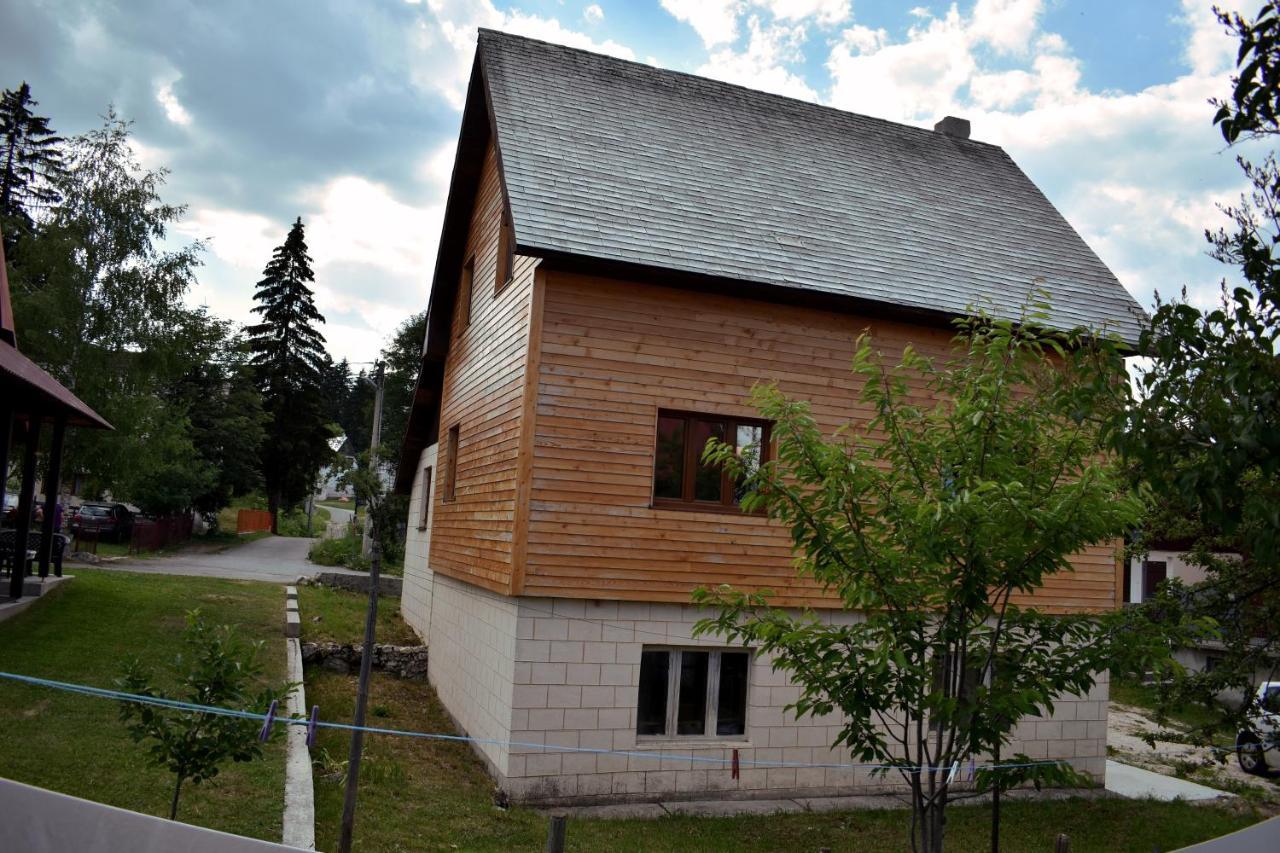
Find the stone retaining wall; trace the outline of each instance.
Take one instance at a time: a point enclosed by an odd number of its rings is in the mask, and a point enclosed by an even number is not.
[[[428,668],[428,646],[399,646],[387,644],[375,644],[371,667],[402,678],[421,679],[426,677]],[[358,645],[327,642],[323,643],[303,643],[301,651],[304,664],[317,665],[342,673],[359,672],[362,647]]]
[[[370,579],[367,574],[353,574],[322,572],[315,576],[314,583],[339,589],[364,593],[368,592]],[[398,577],[379,576],[379,595],[398,598],[402,595],[402,579]]]

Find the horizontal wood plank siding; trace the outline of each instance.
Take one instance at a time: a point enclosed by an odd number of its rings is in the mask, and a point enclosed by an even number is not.
[[[829,606],[833,603],[811,582],[795,578],[788,534],[768,519],[735,514],[651,508],[656,417],[658,408],[741,416],[757,414],[746,404],[750,388],[756,381],[776,381],[787,395],[809,401],[821,426],[828,430],[871,413],[857,400],[862,385],[849,371],[856,337],[866,328],[888,358],[897,358],[908,341],[926,355],[944,355],[950,347],[950,331],[872,318],[549,271],[545,276],[524,592],[533,595],[686,602],[695,586],[728,583],[740,588],[774,590],[779,604]],[[1033,601],[1042,608],[1066,611],[1115,606],[1115,549],[1100,545],[1075,559],[1076,572],[1051,579]]]
[[[431,569],[498,592],[510,592],[521,409],[535,259],[516,256],[512,281],[495,294],[498,239],[503,201],[495,150],[490,146],[483,168],[472,218],[465,258],[474,257],[469,324],[462,292],[454,309],[450,347],[445,369],[441,411],[441,436],[456,424],[459,428],[455,499],[444,501],[445,488],[436,489],[432,526]]]

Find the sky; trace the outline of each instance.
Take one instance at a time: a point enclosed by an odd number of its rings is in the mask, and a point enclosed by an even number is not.
[[[1236,45],[1215,21],[1206,0],[976,0],[910,3],[863,0],[656,0],[649,2],[398,0],[7,0],[0,4],[0,88],[26,80],[58,133],[78,134],[100,123],[109,103],[133,123],[135,149],[145,167],[170,169],[164,199],[189,207],[171,241],[208,240],[203,266],[189,300],[235,321],[249,322],[255,283],[295,217],[303,217],[316,273],[316,297],[330,351],[355,363],[371,362],[400,321],[426,307],[477,27],[490,27],[720,79],[925,128],[947,114],[970,119],[973,138],[1005,147],[1144,307],[1183,288],[1197,305],[1212,303],[1225,269],[1205,255],[1204,229],[1226,224],[1217,206],[1237,200],[1246,184],[1211,120],[1210,97],[1227,97]]]

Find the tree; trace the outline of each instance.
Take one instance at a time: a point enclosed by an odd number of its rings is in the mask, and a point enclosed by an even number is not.
[[[268,417],[267,435],[259,458],[275,533],[279,510],[296,505],[312,491],[317,473],[329,456],[327,421],[319,390],[321,378],[328,363],[323,336],[316,327],[325,321],[314,305],[313,293],[308,284],[314,282],[301,218],[297,218],[284,243],[275,249],[256,291],[254,312],[261,315],[263,322],[246,328],[251,358]]]
[[[741,482],[743,511],[763,510],[791,531],[799,574],[815,580],[857,618],[829,620],[770,607],[765,593],[702,589],[694,600],[715,610],[695,631],[723,636],[765,654],[800,687],[800,698],[789,707],[798,715],[841,713],[841,730],[833,746],[847,748],[858,761],[882,763],[911,787],[913,850],[942,851],[947,804],[960,796],[952,789],[952,769],[990,755],[996,764],[1020,717],[1051,712],[1057,696],[1087,692],[1121,645],[1136,657],[1168,654],[1138,627],[1122,627],[1112,615],[1049,615],[1021,603],[1054,576],[1071,570],[1069,556],[1097,543],[1117,540],[1137,517],[1141,507],[1114,462],[1101,453],[1096,408],[1123,374],[1116,344],[1077,332],[1058,334],[1042,330],[1026,325],[978,317],[963,322],[949,360],[927,359],[908,347],[898,365],[889,367],[865,335],[858,342],[853,370],[865,382],[860,400],[873,415],[825,436],[803,402],[789,400],[772,384],[754,388],[751,402],[771,424],[778,458],[759,464],[758,449],[737,456],[730,444],[710,442],[703,459],[724,466]],[[1061,781],[1073,776],[1064,764],[1035,764],[1016,770],[1018,780]],[[980,788],[1012,784],[999,769],[979,773]]]
[[[422,363],[422,353],[426,330],[426,310],[412,315],[402,322],[381,353],[381,357],[386,366],[382,431],[381,443],[396,455],[403,442],[419,371]]]
[[[178,709],[122,699],[119,713],[135,743],[149,742],[148,756],[154,764],[169,769],[175,776],[169,818],[176,819],[182,786],[188,779],[195,785],[217,776],[222,765],[229,761],[249,762],[262,756],[258,721],[201,710]],[[188,656],[177,655],[172,667],[182,701],[195,705],[224,708],[266,710],[273,701],[282,702],[296,685],[262,686],[263,669],[258,659],[262,642],[247,645],[239,641],[230,626],[212,627],[204,621],[198,609],[188,613],[184,642],[190,651]],[[151,699],[165,696],[154,685],[152,675],[137,659],[127,664],[123,676],[116,681],[119,690]],[[277,734],[273,726],[268,736]]]
[[[33,110],[39,103],[31,97],[30,87],[24,80],[16,90],[4,90],[0,95],[0,224],[4,228],[6,257],[15,258],[19,238],[31,234],[38,209],[52,205],[60,199],[55,185],[63,173],[61,147],[64,142],[50,127],[48,118],[36,115]]]
[[[190,505],[215,521],[218,509],[229,505],[232,497],[247,494],[261,484],[258,454],[265,436],[266,416],[248,359],[246,342],[232,330],[232,323],[211,316],[202,308],[191,312],[187,323],[190,359],[186,373],[179,380],[172,395],[174,406],[185,413],[195,454],[206,463],[212,474],[206,488],[193,494]]]
[[[188,367],[190,325],[182,300],[194,280],[203,245],[198,242],[167,249],[170,228],[184,216],[185,208],[161,199],[167,171],[142,169],[131,149],[129,124],[109,109],[102,126],[70,140],[64,150],[65,165],[52,180],[59,200],[39,216],[36,230],[25,239],[20,263],[9,265],[15,310],[23,319],[22,350],[115,425],[116,432],[77,430],[67,436],[65,469],[87,475],[89,493],[109,490],[117,499],[134,500],[132,492],[164,483],[145,484],[149,471],[165,477],[173,471],[194,484],[200,479],[180,470],[194,455],[182,421],[184,413],[172,411],[167,392]]]
[[[1227,143],[1248,153],[1265,152],[1258,163],[1241,154],[1236,159],[1252,189],[1235,207],[1223,208],[1232,225],[1206,234],[1212,256],[1234,270],[1238,285],[1223,284],[1218,307],[1201,311],[1183,299],[1158,303],[1142,339],[1139,351],[1150,360],[1139,372],[1137,399],[1116,422],[1112,442],[1162,500],[1148,534],[1173,533],[1190,542],[1194,560],[1208,569],[1208,580],[1193,592],[1165,598],[1157,607],[1181,606],[1194,615],[1219,616],[1218,631],[1228,653],[1216,669],[1171,681],[1164,695],[1169,703],[1195,698],[1212,708],[1218,692],[1234,688],[1250,696],[1257,670],[1275,672],[1280,654],[1280,484],[1280,172],[1274,146],[1280,127],[1280,3],[1270,0],[1252,21],[1214,9],[1220,20],[1239,40],[1238,67],[1229,101],[1215,101],[1214,119]],[[1240,558],[1221,559],[1214,554],[1234,551]]]

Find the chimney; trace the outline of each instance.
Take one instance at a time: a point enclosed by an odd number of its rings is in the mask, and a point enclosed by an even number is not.
[[[951,116],[947,116],[934,125],[934,131],[960,139],[968,139],[970,136],[970,122],[966,119]]]

